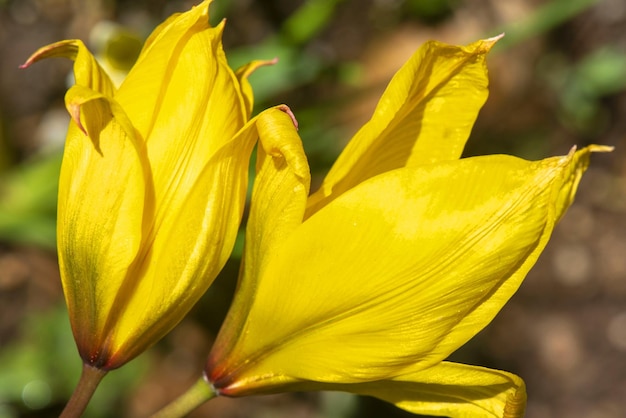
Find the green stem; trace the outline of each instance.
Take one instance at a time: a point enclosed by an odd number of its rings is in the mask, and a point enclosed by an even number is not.
[[[88,404],[100,382],[107,372],[107,371],[95,368],[84,363],[81,376],[77,385],[72,395],[61,414],[59,418],[77,418],[81,416]]]
[[[196,383],[183,394],[168,405],[152,416],[152,418],[178,418],[186,415],[207,401],[215,397],[216,393],[208,382],[203,379],[199,379]]]

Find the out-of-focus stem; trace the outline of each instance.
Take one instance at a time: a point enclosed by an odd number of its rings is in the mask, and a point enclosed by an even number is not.
[[[202,404],[216,396],[215,392],[209,383],[203,379],[199,379],[196,383],[183,394],[161,410],[152,416],[152,418],[178,418],[186,415]]]

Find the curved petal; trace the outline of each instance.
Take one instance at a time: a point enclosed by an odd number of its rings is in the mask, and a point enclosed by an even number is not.
[[[511,373],[475,366],[447,362],[443,362],[430,368],[413,373],[404,374],[393,379],[350,385],[339,386],[333,389],[364,395],[373,396],[397,406],[412,413],[426,415],[471,418],[523,418],[525,409],[526,399],[525,385],[522,379]]]
[[[245,269],[250,272],[243,277],[254,277],[254,273],[263,270],[264,256],[295,231],[301,224],[310,185],[310,174],[307,160],[293,120],[288,113],[288,107],[283,111],[263,112],[257,123],[259,134],[259,146],[257,156],[256,175],[252,198],[252,203],[246,233]]]
[[[112,98],[115,92],[115,88],[108,75],[100,66],[81,40],[66,40],[51,44],[41,48],[34,53],[29,58],[20,68],[25,68],[36,62],[46,58],[59,57],[67,58],[74,61],[74,75],[76,84],[88,88],[105,96]]]
[[[231,311],[220,331],[221,341],[234,342],[241,330],[257,288],[256,276],[264,267],[263,263],[267,253],[293,233],[301,223],[309,191],[310,177],[308,163],[293,121],[286,113],[273,110],[262,113],[257,122],[260,144],[257,155],[257,173],[253,189],[252,200],[246,233],[244,257],[242,265],[242,273]],[[216,344],[213,350],[222,353],[228,352],[230,346]],[[219,368],[225,365],[220,363],[214,366]]]
[[[57,232],[59,259],[62,279],[76,341],[83,359],[91,364],[98,361],[103,342],[107,337],[107,323],[115,295],[135,259],[142,240],[142,226],[145,206],[151,191],[146,189],[147,180],[147,157],[140,141],[134,137],[132,126],[119,106],[99,93],[80,86],[73,86],[66,95],[67,106],[73,116],[81,118],[81,124],[88,136],[73,121],[68,132],[59,183]]]
[[[491,321],[503,306],[515,292],[547,243],[553,226],[564,214],[573,201],[581,176],[588,167],[590,152],[610,152],[612,147],[592,145],[577,152],[573,148],[567,157],[556,157],[544,160],[537,163],[547,169],[552,165],[559,166],[560,174],[555,172],[555,182],[549,202],[554,208],[548,213],[550,217],[546,221],[546,229],[537,246],[522,265],[505,281],[486,298],[462,319],[439,344],[438,350],[451,353],[475,335],[477,329],[481,329]]]
[[[396,74],[381,98],[371,120],[362,127],[348,144],[326,177],[321,187],[310,199],[307,216],[315,212],[339,195],[371,177],[396,168],[456,159],[460,157],[478,112],[486,100],[488,83],[485,56],[498,38],[475,42],[465,47],[452,46],[433,41],[424,44]]]
[[[239,81],[228,65],[221,44],[222,25],[216,28],[209,28],[208,15],[209,0],[189,11],[178,15],[159,27],[142,52],[136,64],[118,91],[116,98],[124,108],[136,128],[145,139],[153,175],[156,198],[155,222],[150,233],[154,236],[163,228],[168,228],[167,224],[178,221],[176,214],[184,210],[185,202],[209,161],[242,127],[249,117]]]
[[[221,43],[221,35],[224,27],[223,23],[214,28],[209,26],[208,8],[211,1],[205,1],[188,12],[176,15],[157,28],[142,51],[135,65],[121,85],[116,97],[148,144],[152,160],[159,162],[165,154],[182,150],[192,155],[196,153],[204,157],[204,163],[241,128],[247,119],[246,107],[237,78],[228,65]],[[184,132],[176,131],[180,126],[187,127]]]
[[[233,247],[244,206],[247,187],[248,165],[252,149],[258,138],[273,150],[284,131],[295,132],[291,119],[281,109],[275,108],[264,112],[251,121],[228,143],[221,148],[209,162],[179,209],[167,215],[174,221],[163,224],[152,245],[150,253],[141,253],[144,259],[140,266],[143,270],[133,272],[133,276],[142,279],[129,281],[118,299],[114,309],[118,314],[110,343],[110,350],[113,354],[109,367],[124,363],[144,350],[171,330],[184,316],[206,291],[227,260]]]
[[[225,363],[224,370],[207,374],[216,388],[226,394],[250,393],[270,386],[303,380],[352,383],[390,378],[402,373],[405,368],[427,368],[441,361],[486,325],[514,292],[546,244],[560,210],[565,209],[563,196],[571,196],[593,148],[587,148],[569,156],[531,162],[508,156],[479,157],[397,170],[375,177],[347,192],[310,218],[281,244],[265,254],[264,265],[255,281],[256,289],[245,324],[229,352],[212,359],[213,364]],[[226,344],[219,337],[216,346]]]

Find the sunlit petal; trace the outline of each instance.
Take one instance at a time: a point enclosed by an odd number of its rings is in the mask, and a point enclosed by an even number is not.
[[[173,223],[162,226],[155,245],[161,246],[168,251],[166,255],[142,264],[143,270],[133,275],[143,278],[133,283],[134,289],[126,293],[129,299],[119,306],[120,312],[115,329],[117,335],[112,339],[120,344],[112,349],[116,361],[122,361],[127,357],[132,359],[142,345],[136,342],[158,340],[183,318],[190,308],[207,289],[228,258],[235,239],[239,220],[242,214],[247,186],[248,164],[251,150],[258,137],[266,141],[274,135],[282,135],[283,130],[296,132],[291,119],[281,110],[274,108],[264,112],[249,122],[231,141],[218,151],[187,197],[181,212],[172,214]],[[223,241],[218,243],[211,239],[215,236],[223,237]],[[176,281],[165,281],[162,277],[176,277]],[[164,319],[156,322],[152,319],[156,315]],[[269,146],[273,146],[279,141],[275,140]],[[192,238],[189,231],[196,231]],[[223,188],[214,186],[223,183]],[[197,208],[193,212],[186,208]]]
[[[136,63],[119,89],[115,91],[108,77],[80,41],[64,41],[38,50],[24,66],[44,58],[57,56],[73,59],[77,84],[68,91],[66,102],[72,120],[61,177],[58,232],[62,275],[76,339],[83,359],[88,365],[107,370],[119,367],[153,344],[174,326],[203,294],[221,269],[232,249],[243,212],[250,155],[260,130],[256,123],[247,124],[253,101],[251,90],[246,78],[260,63],[252,63],[237,75],[228,66],[221,42],[223,23],[216,28],[210,28],[208,12],[210,1],[206,0],[190,11],[172,16],[156,29],[145,44]]]
[[[465,47],[452,46],[432,41],[422,46],[394,77],[380,100],[371,120],[363,126],[346,147],[325,179],[320,189],[311,197],[307,214],[312,214],[340,194],[373,176],[396,168],[456,159],[460,157],[478,112],[486,100],[488,83],[485,56],[497,39],[490,39],[476,42]]]
[[[151,190],[146,190],[147,179],[147,157],[140,141],[135,138],[132,126],[119,106],[102,95],[81,86],[74,86],[66,96],[67,105],[74,115],[79,115],[85,134],[75,122],[71,124],[66,143],[59,184],[58,231],[59,260],[65,293],[76,338],[83,357],[97,356],[96,348],[102,345],[106,326],[117,291],[135,259],[141,243],[144,205]],[[100,339],[99,344],[93,338]]]
[[[253,191],[253,200],[246,230],[245,259],[242,265],[243,270],[239,290],[236,294],[232,309],[233,315],[229,317],[223,327],[224,337],[228,341],[234,341],[234,336],[241,332],[241,327],[250,306],[249,302],[255,295],[257,273],[263,270],[265,254],[288,237],[301,224],[309,189],[310,177],[308,164],[293,122],[287,113],[274,109],[261,113],[256,122],[259,138],[259,147],[257,155],[257,174]],[[216,348],[225,352],[228,347],[222,346]]]
[[[400,408],[416,414],[465,418],[520,418],[524,416],[526,394],[524,382],[516,375],[501,371],[455,363],[443,362],[435,366],[415,373],[404,374],[393,379],[350,385],[339,386],[335,389],[375,397],[394,404]]]
[[[228,357],[211,357],[209,364],[224,365],[223,370],[209,370],[209,377],[215,386],[228,395],[301,380],[350,383],[384,379],[399,375],[406,368],[427,368],[443,360],[489,322],[517,288],[545,245],[560,211],[566,207],[561,196],[570,196],[586,166],[591,149],[587,148],[569,156],[531,162],[508,156],[479,157],[397,170],[372,178],[344,194],[311,217],[281,243],[264,254],[265,260],[257,278],[246,284],[255,288],[249,299],[249,312]],[[216,344],[218,354],[223,340],[220,335]]]
[[[135,127],[145,139],[151,164],[156,195],[155,223],[146,234],[154,235],[168,224],[178,221],[178,215],[184,211],[188,195],[213,157],[236,133],[246,121],[249,113],[240,90],[239,80],[228,66],[221,44],[223,24],[216,28],[209,28],[208,7],[210,2],[205,2],[190,11],[166,22],[152,38],[118,92],[116,98],[128,113]],[[160,255],[159,241],[153,244],[153,252]],[[165,246],[170,246],[170,242],[162,241]]]

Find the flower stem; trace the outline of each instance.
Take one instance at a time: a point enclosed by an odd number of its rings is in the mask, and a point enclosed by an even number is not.
[[[87,364],[83,364],[82,374],[76,387],[72,395],[61,414],[59,418],[71,418],[80,417],[84,411],[103,377],[106,375],[107,371],[95,368]]]
[[[203,379],[199,379],[196,383],[183,394],[168,405],[152,416],[152,418],[178,418],[186,415],[207,401],[215,397],[216,393],[208,382]]]

